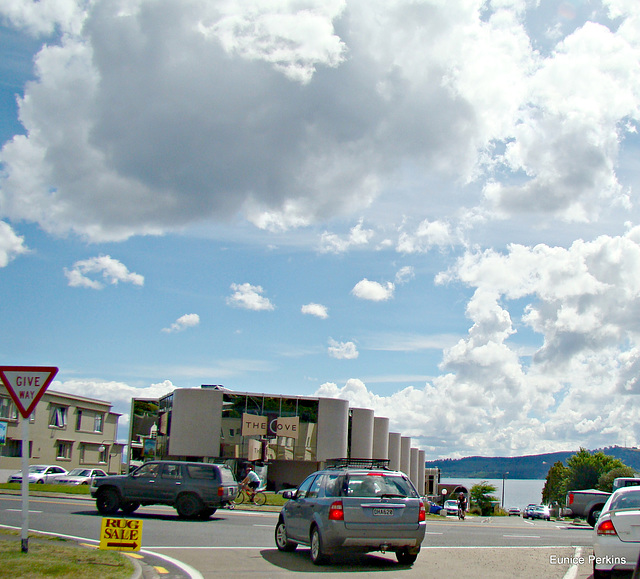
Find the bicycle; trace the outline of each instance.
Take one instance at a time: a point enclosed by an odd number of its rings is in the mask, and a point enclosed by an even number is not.
[[[458,508],[458,516],[459,520],[464,520],[465,518],[465,510],[461,508]]]
[[[254,504],[260,506],[264,505],[266,502],[266,495],[263,491],[259,490],[255,492],[252,500],[247,489],[241,489],[236,497],[233,502],[233,504],[238,505],[245,503]]]

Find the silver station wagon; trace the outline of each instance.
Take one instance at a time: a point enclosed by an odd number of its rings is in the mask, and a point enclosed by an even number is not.
[[[332,554],[346,552],[394,551],[400,565],[410,565],[415,562],[426,531],[426,511],[424,503],[406,474],[379,465],[389,461],[337,460],[327,468],[308,476],[295,491],[284,491],[283,496],[289,499],[281,511],[275,531],[276,546],[281,551],[294,551],[299,544],[310,546],[311,561],[315,564],[329,563]]]

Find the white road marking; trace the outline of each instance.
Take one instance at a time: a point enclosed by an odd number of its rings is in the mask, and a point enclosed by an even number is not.
[[[579,568],[578,562],[582,555],[582,547],[577,546],[574,555],[574,562],[569,568],[563,578],[564,579],[574,579],[577,575]]]
[[[22,512],[22,509],[5,509],[5,511],[10,512]],[[28,512],[31,513],[40,514],[44,511],[36,510],[29,510]]]

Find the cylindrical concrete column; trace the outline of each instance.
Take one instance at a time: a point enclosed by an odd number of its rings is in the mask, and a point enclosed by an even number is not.
[[[373,447],[374,421],[374,411],[369,409],[355,408],[352,411],[351,436],[350,457],[355,459],[359,458],[368,459],[372,459]]]
[[[412,482],[417,490],[418,486],[418,480],[419,454],[419,450],[413,446],[410,450],[410,470],[409,477]]]
[[[348,456],[348,437],[349,405],[348,401],[340,399],[320,398],[318,408],[317,458],[318,461],[325,461],[332,458],[344,458]]]
[[[400,470],[401,458],[401,433],[391,432],[389,434],[389,467],[393,470]]]
[[[373,451],[372,458],[377,459],[389,459],[389,419],[384,417],[374,417],[373,446]]]
[[[406,474],[410,476],[410,459],[411,441],[411,437],[401,437],[401,445],[400,466],[400,470]]]
[[[418,457],[418,491],[421,496],[426,495],[425,478],[426,471],[425,470],[426,452],[423,450],[419,450]]]

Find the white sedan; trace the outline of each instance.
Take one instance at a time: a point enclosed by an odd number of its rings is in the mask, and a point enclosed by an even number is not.
[[[68,474],[57,479],[56,484],[71,485],[90,485],[94,478],[107,476],[106,472],[100,469],[90,468],[76,468],[71,470]]]
[[[593,573],[594,579],[609,577],[611,571],[634,571],[640,552],[640,487],[625,487],[614,492],[609,498],[605,504],[594,528],[593,535],[594,546]]]
[[[57,480],[59,477],[67,474],[67,470],[56,465],[30,465],[28,472],[28,477],[29,483],[37,483],[41,484],[45,483],[50,484],[56,484]],[[12,483],[22,483],[22,470],[9,477],[7,482]]]

